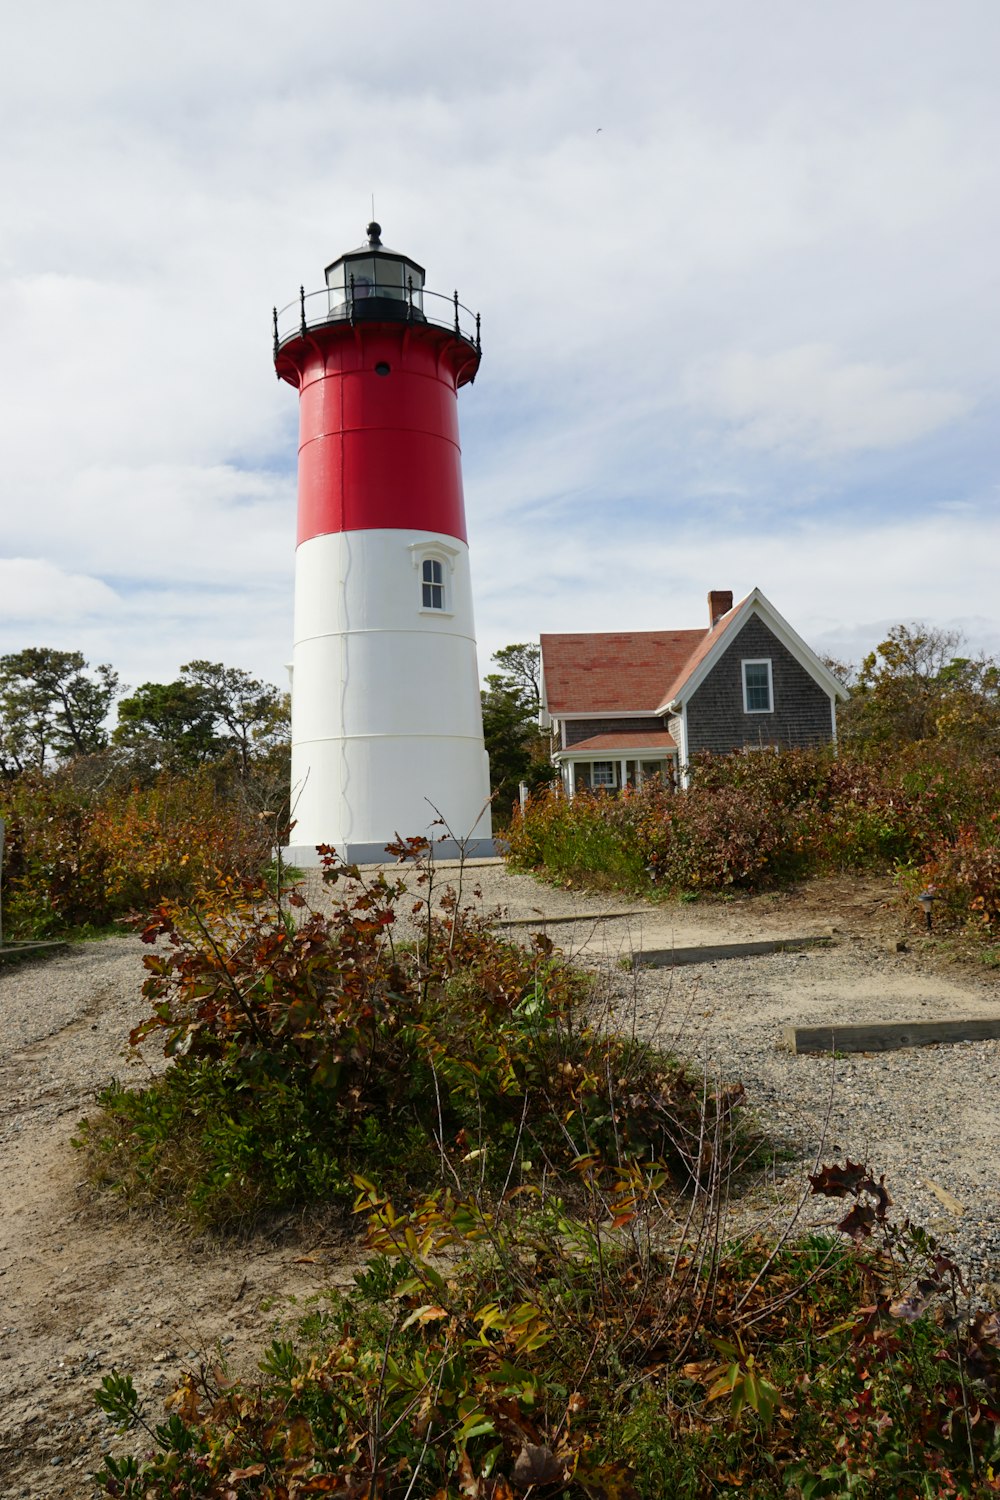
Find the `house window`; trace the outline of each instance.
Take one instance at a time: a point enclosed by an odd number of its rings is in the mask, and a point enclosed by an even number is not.
[[[772,672],[770,659],[742,661],[744,708],[746,713],[769,713],[773,711]]]
[[[427,609],[444,610],[444,572],[443,565],[439,560],[432,558],[424,558],[422,565],[422,608]]]
[[[616,784],[614,762],[593,762],[591,768],[591,783],[592,787],[614,788]]]

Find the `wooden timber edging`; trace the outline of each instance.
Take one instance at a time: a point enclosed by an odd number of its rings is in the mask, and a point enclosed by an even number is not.
[[[1000,1016],[988,1018],[963,1018],[940,1021],[890,1022],[869,1024],[832,1022],[821,1026],[800,1027],[790,1026],[783,1031],[783,1043],[787,1050],[797,1054],[818,1053],[877,1052],[929,1045],[1000,1039]]]
[[[658,968],[707,963],[725,960],[799,951],[813,948],[830,946],[832,939],[827,934],[781,939],[740,942],[699,946],[637,951],[634,956],[635,967]]]
[[[599,922],[649,916],[649,908],[641,909],[625,909],[600,912],[578,913],[551,915],[539,914],[526,917],[509,917],[501,916],[496,925],[506,927],[534,927],[539,929],[554,925],[563,925],[593,922]]]
[[[0,965],[11,964],[30,959],[51,957],[69,950],[69,945],[66,941],[53,940],[49,941],[15,943],[0,947]]]

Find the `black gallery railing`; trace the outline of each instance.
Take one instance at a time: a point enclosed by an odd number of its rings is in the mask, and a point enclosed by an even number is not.
[[[481,352],[480,316],[459,302],[457,290],[451,297],[416,286],[410,280],[404,288],[399,281],[380,283],[366,277],[355,279],[352,274],[344,287],[329,286],[307,294],[302,286],[297,300],[273,312],[273,346],[275,358],[284,343],[307,334],[309,329],[335,322],[355,322],[381,319],[424,323],[448,329]]]

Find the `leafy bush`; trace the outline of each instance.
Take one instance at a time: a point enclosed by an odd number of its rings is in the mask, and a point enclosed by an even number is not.
[[[1000,904],[1000,864],[995,853],[1000,825],[1000,786],[992,759],[970,754],[956,746],[907,745],[876,760],[849,753],[836,758],[827,751],[788,751],[781,754],[698,758],[691,767],[691,787],[677,796],[655,783],[614,796],[582,794],[569,801],[553,789],[531,799],[509,831],[509,858],[514,867],[542,870],[555,879],[667,892],[757,890],[801,876],[851,870],[913,868],[942,886],[942,914],[992,927]]]
[[[393,930],[405,886],[379,875],[368,884],[329,854],[326,875],[348,887],[330,916],[309,912],[294,894],[295,924],[262,884],[221,883],[202,904],[163,903],[143,935],[158,947],[145,958],[151,1015],[132,1033],[133,1044],[159,1032],[171,1064],[161,1078],[137,1092],[113,1086],[101,1096],[102,1112],[81,1129],[95,1179],[142,1203],[160,1202],[193,1222],[220,1226],[245,1220],[262,1209],[342,1195],[356,1170],[401,1193],[456,1174],[495,1190],[533,1170],[560,1173],[576,1158],[663,1159],[676,1182],[699,1181],[738,1140],[740,1089],[712,1092],[673,1061],[631,1040],[593,1029],[583,1014],[589,981],[564,963],[548,939],[539,936],[530,952],[504,940],[445,894],[443,916],[433,916],[431,888],[417,905],[419,942],[396,943]]]
[[[162,899],[189,896],[214,875],[250,874],[262,868],[270,852],[274,824],[257,817],[242,798],[222,796],[210,772],[186,777],[161,776],[148,786],[111,786],[95,792],[80,788],[69,773],[25,773],[0,789],[0,810],[7,825],[3,878],[5,930],[14,938],[37,938],[73,928],[100,927],[137,911],[147,911]]]
[[[907,882],[910,888],[931,888],[935,896],[935,922],[964,928],[968,932],[987,941],[996,942],[1000,936],[1000,815],[994,815],[992,831],[963,826],[953,841],[937,840],[929,858]]]
[[[1000,1494],[1000,1326],[995,1315],[967,1311],[959,1270],[924,1231],[890,1223],[888,1192],[866,1169],[849,1162],[813,1174],[813,1193],[850,1201],[838,1244],[821,1236],[773,1250],[760,1243],[719,1251],[711,1219],[667,1251],[662,1172],[585,1169],[604,1214],[581,1221],[538,1188],[485,1210],[479,1202],[437,1193],[402,1214],[368,1183],[360,1182],[357,1208],[368,1215],[373,1257],[348,1297],[330,1294],[300,1323],[297,1341],[275,1341],[262,1359],[260,1381],[232,1383],[216,1368],[187,1372],[168,1401],[168,1421],[152,1425],[130,1379],[117,1371],[103,1381],[98,1403],[122,1428],[140,1422],[156,1446],[148,1460],[109,1458],[97,1478],[107,1495],[162,1500],[179,1495],[269,1497],[331,1493],[399,1500],[509,1500],[522,1493],[565,1500],[698,1500],[706,1494],[740,1494],[770,1500],[824,1496],[977,1496]]]
[[[516,809],[505,835],[510,862],[517,868],[544,869],[554,880],[586,880],[591,884],[637,891],[648,882],[644,842],[639,836],[632,793],[625,792],[619,800],[582,791],[570,802],[555,785],[530,797],[526,812]]]

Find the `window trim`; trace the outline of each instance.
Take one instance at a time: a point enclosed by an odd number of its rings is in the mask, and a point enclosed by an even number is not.
[[[774,702],[772,660],[768,658],[741,659],[741,675],[743,698],[743,708],[745,714],[769,714],[774,712]],[[765,666],[767,670],[768,707],[764,708],[750,708],[748,700],[747,668]]]
[[[413,568],[417,576],[417,609],[420,614],[438,618],[452,616],[454,612],[453,601],[453,578],[456,558],[460,555],[460,549],[438,540],[410,544],[409,548]],[[442,608],[423,605],[423,589],[425,585],[422,568],[426,562],[437,562],[441,567]]]

